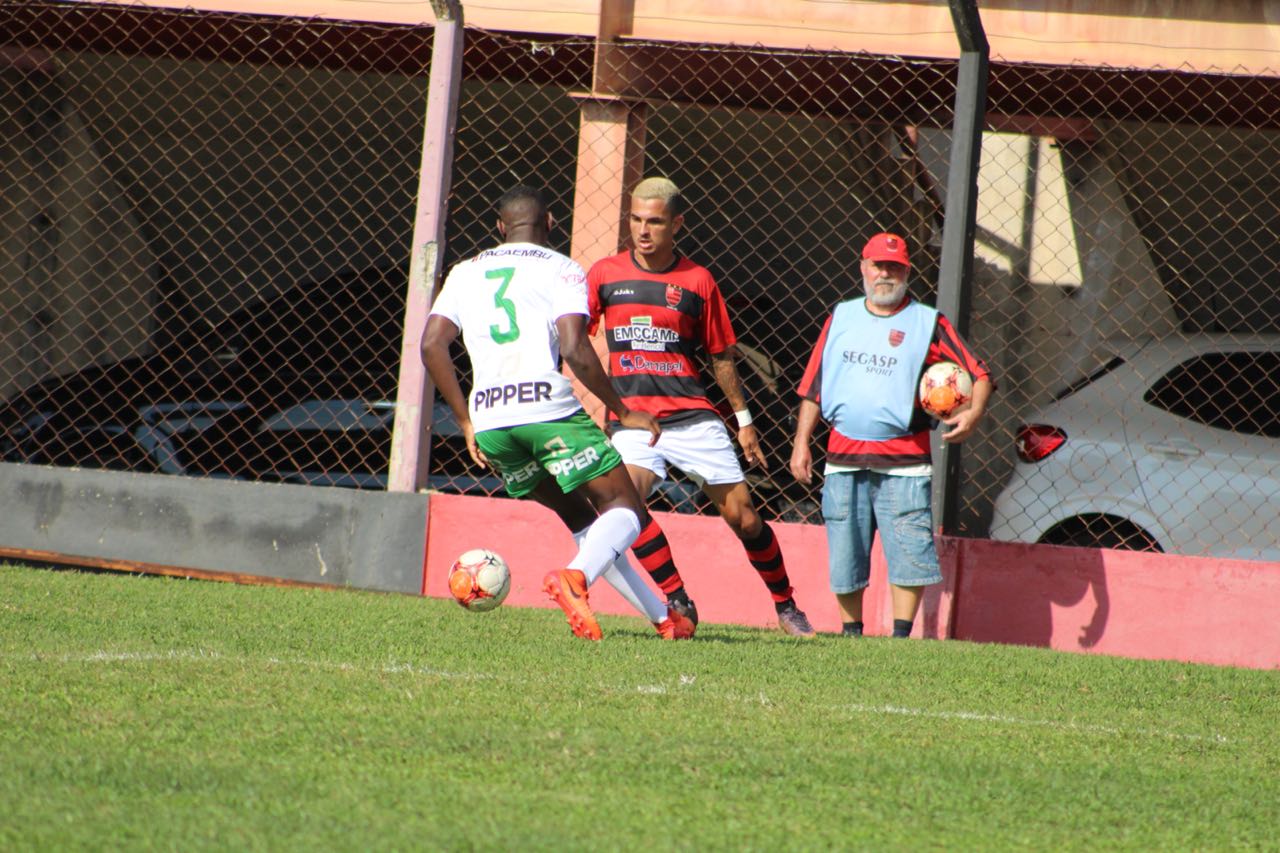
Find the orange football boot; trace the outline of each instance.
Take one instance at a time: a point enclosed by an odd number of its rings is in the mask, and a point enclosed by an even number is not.
[[[544,578],[543,590],[566,614],[572,631],[575,636],[591,640],[601,640],[603,635],[600,627],[588,603],[588,593],[585,575],[581,571],[570,569],[550,571]]]
[[[663,639],[672,640],[690,639],[694,634],[697,626],[692,621],[673,606],[668,605],[668,617],[660,623],[654,623],[656,630]]]

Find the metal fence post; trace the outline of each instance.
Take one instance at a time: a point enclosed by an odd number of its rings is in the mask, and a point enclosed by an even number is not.
[[[938,287],[937,308],[950,319],[962,336],[968,335],[978,190],[977,181],[986,106],[989,46],[982,25],[975,0],[948,0],[961,53],[958,67],[951,148]],[[959,506],[961,446],[943,443],[940,450],[941,462],[935,473],[934,485],[935,500],[941,507],[937,524],[943,533],[954,533]]]
[[[440,276],[462,66],[464,31],[462,8],[458,0],[431,0],[437,21],[434,29],[419,185],[413,233],[396,408],[390,456],[388,491],[417,491],[427,484],[432,403],[434,392],[420,355],[420,343],[437,280]]]

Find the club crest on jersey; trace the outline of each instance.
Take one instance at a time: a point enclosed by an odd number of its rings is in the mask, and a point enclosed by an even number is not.
[[[888,341],[892,347],[897,347],[902,344],[905,339],[905,334],[903,331],[895,329],[890,329],[888,337]]]
[[[666,305],[674,310],[679,304],[683,295],[683,289],[676,285],[670,283],[666,285],[665,294]]]

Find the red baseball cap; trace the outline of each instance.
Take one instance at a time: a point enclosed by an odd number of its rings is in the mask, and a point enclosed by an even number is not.
[[[862,258],[875,261],[894,261],[910,267],[905,241],[900,236],[890,233],[880,233],[872,237],[866,244],[862,252]]]

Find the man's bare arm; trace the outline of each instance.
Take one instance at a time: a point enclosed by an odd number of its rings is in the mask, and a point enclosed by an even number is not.
[[[647,413],[632,410],[627,407],[615,390],[609,377],[605,372],[587,334],[587,317],[580,314],[568,314],[557,318],[556,325],[560,340],[561,355],[579,381],[611,411],[618,416],[621,424],[627,428],[647,429],[651,434],[650,446],[656,443],[661,431],[656,419]]]
[[[711,356],[713,374],[718,385],[724,394],[734,412],[746,410],[747,404],[740,377],[737,370],[732,347]]]
[[[766,462],[760,442],[757,428],[753,425],[734,358],[734,349],[732,347],[711,356],[713,375],[738,419],[738,441],[748,462],[762,465]]]
[[[441,396],[450,407],[463,434],[469,454],[476,463],[484,467],[489,462],[476,443],[465,396],[462,391],[449,350],[451,343],[458,337],[459,329],[453,322],[439,315],[430,315],[421,343],[421,357],[431,378]]]

